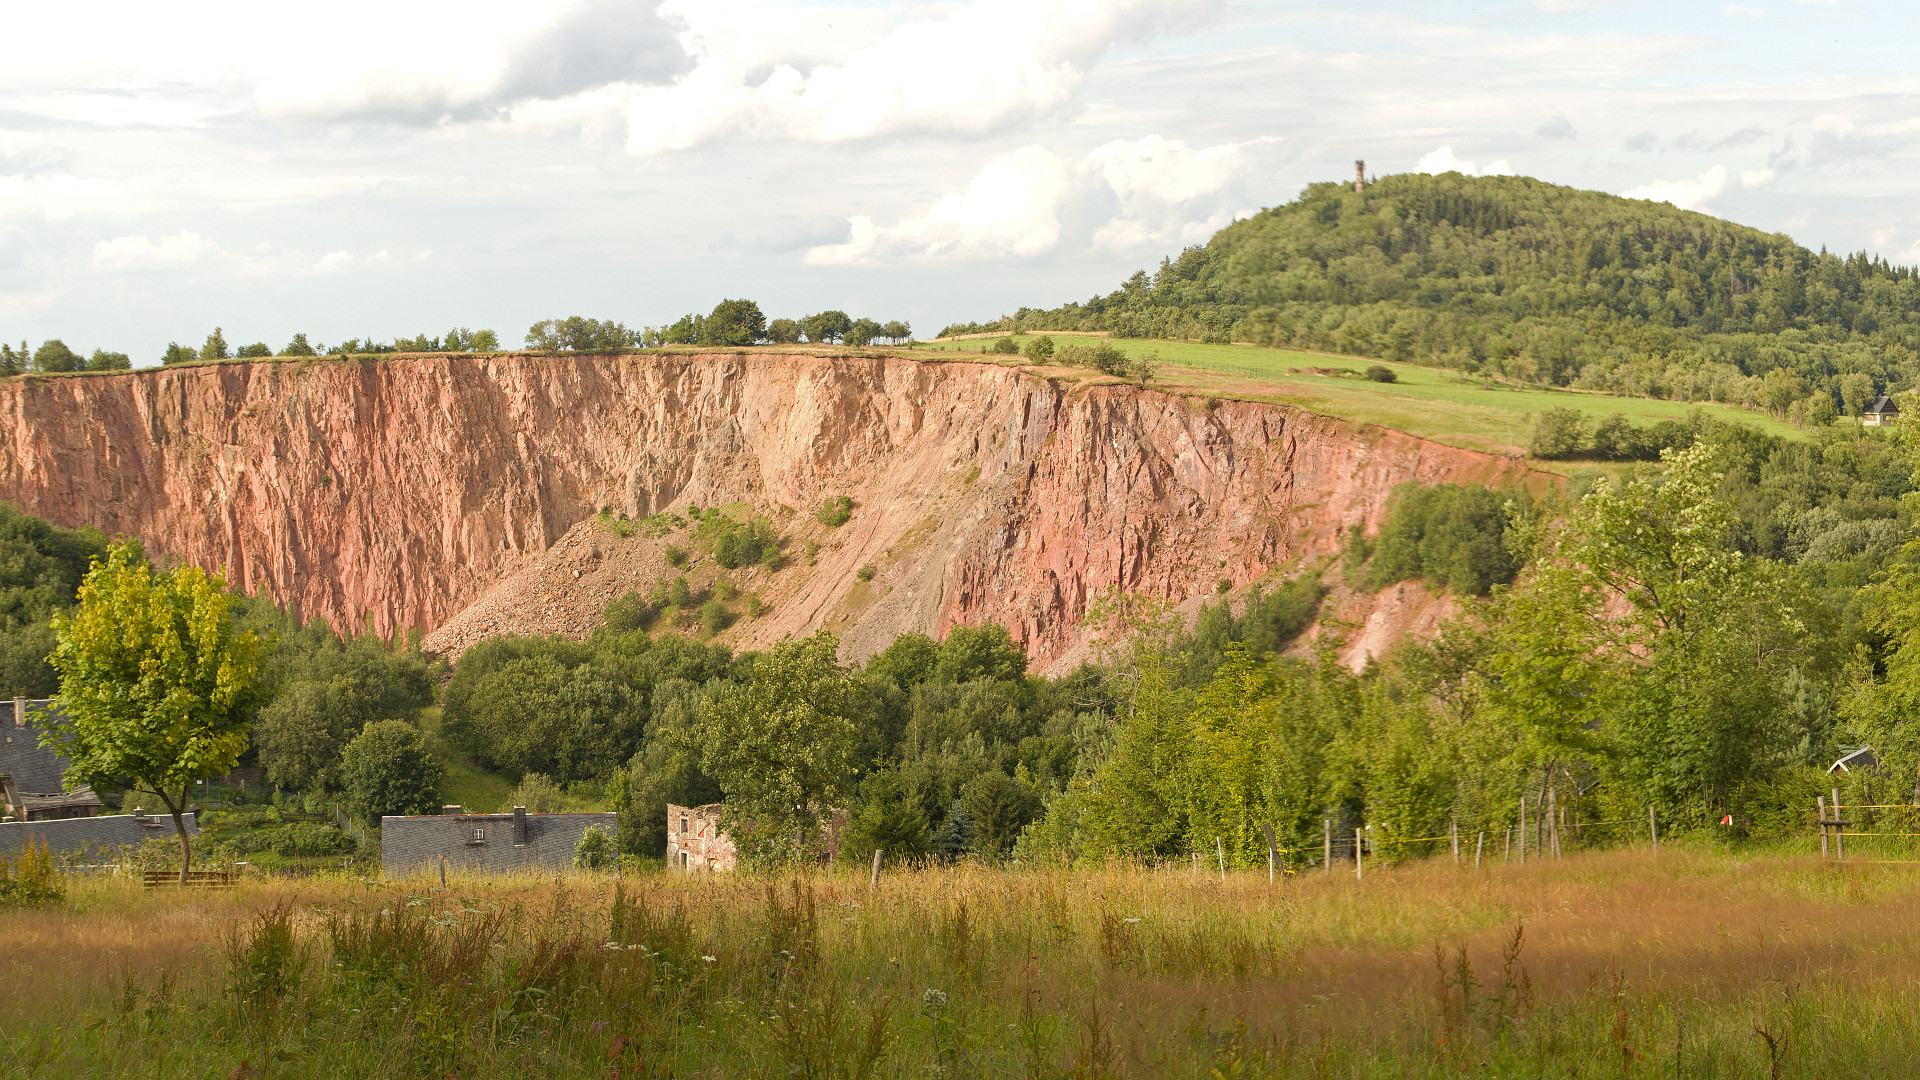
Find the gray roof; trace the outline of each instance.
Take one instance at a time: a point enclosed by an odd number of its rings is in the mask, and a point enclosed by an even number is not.
[[[26,839],[31,838],[37,843],[43,843],[54,853],[95,851],[139,844],[152,836],[171,838],[176,835],[169,815],[127,815],[126,814],[27,822],[0,822],[0,854],[11,854],[20,851]],[[199,832],[195,813],[183,814],[183,823],[191,836]]]
[[[60,715],[46,699],[25,701],[26,724],[18,724],[14,715],[14,699],[0,700],[0,774],[12,775],[16,789],[22,792],[49,794],[62,791],[63,777],[68,761],[60,755],[40,746],[40,734],[50,718],[57,719]]]
[[[1883,395],[1876,398],[1863,412],[1869,414],[1899,414],[1899,407],[1888,397]]]

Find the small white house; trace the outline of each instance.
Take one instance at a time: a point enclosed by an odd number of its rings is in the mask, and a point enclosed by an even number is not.
[[[1862,425],[1879,427],[1890,426],[1896,421],[1899,415],[1899,407],[1888,397],[1883,395],[1878,397],[1862,412]]]

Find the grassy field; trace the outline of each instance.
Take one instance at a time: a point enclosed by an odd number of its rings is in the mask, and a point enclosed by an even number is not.
[[[1619,397],[1564,389],[1519,388],[1461,379],[1456,373],[1433,368],[1317,353],[1241,345],[1209,345],[1181,342],[1117,340],[1113,343],[1131,355],[1158,354],[1162,363],[1156,382],[1170,389],[1289,403],[1323,414],[1387,426],[1454,445],[1505,452],[1522,452],[1529,436],[1530,415],[1557,406],[1577,409],[1596,419],[1617,411],[1639,425],[1683,417],[1694,407],[1713,417],[1789,437],[1805,437],[1800,428],[1739,407]],[[1307,368],[1348,369],[1356,374],[1377,363],[1394,370],[1398,381],[1390,383],[1308,373]],[[915,344],[913,351],[975,352],[992,337]],[[1057,342],[1091,339],[1100,335],[1055,334]]]
[[[861,871],[785,879],[716,875],[453,882],[262,881],[226,894],[146,892],[111,879],[77,879],[62,906],[0,913],[11,977],[0,985],[0,1075],[161,1078],[822,1077],[1898,1077],[1920,1059],[1920,870],[1909,864],[1835,866],[1808,856],[1742,856],[1670,846],[1475,869],[1445,860],[1268,882],[1266,874],[1119,867],[1090,871],[955,869],[884,873],[876,890]]]

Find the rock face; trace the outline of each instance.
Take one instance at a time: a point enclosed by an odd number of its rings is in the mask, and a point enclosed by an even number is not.
[[[547,554],[580,547],[599,507],[635,515],[745,501],[795,538],[817,535],[818,553],[766,578],[772,612],[729,633],[750,647],[826,625],[841,633],[850,657],[867,654],[904,630],[999,621],[1043,664],[1073,651],[1089,599],[1114,586],[1180,601],[1337,548],[1344,527],[1374,528],[1392,487],[1407,480],[1504,483],[1525,473],[1521,463],[1263,403],[1198,401],[1103,380],[1077,381],[994,364],[758,351],[540,357],[517,354],[253,363],[7,381],[0,385],[0,498],[53,521],[141,538],[151,551],[226,570],[236,585],[268,594],[300,614],[391,634],[416,628],[453,653],[480,632],[462,610],[516,580],[544,574],[565,589]],[[854,519],[835,531],[812,524],[810,512],[824,496],[853,496]]]

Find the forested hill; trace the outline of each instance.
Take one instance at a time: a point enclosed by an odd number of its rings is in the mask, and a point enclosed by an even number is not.
[[[994,322],[949,327],[952,332],[1004,329],[1108,330],[1119,336],[1285,344],[1390,359],[1432,362],[1524,380],[1663,396],[1741,401],[1737,379],[1783,368],[1838,396],[1838,376],[1854,371],[1872,375],[1878,389],[1907,387],[1920,375],[1920,275],[1864,254],[1842,257],[1803,248],[1789,238],[1658,203],[1548,184],[1527,177],[1468,177],[1450,174],[1386,176],[1359,193],[1348,184],[1313,184],[1298,200],[1239,221],[1109,294],[1047,311],[1028,309]]]

